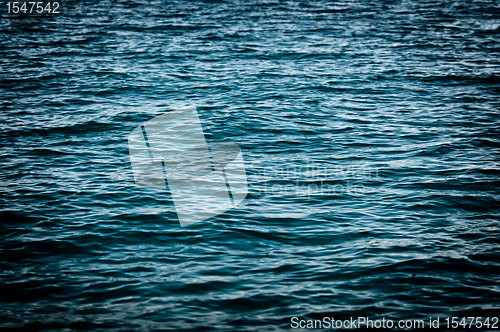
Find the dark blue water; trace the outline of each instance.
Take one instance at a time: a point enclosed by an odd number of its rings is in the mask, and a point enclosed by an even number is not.
[[[263,331],[290,330],[292,317],[307,319],[363,317],[374,319],[411,319],[435,317],[500,317],[500,3],[496,1],[370,1],[143,1],[83,1],[60,17],[32,22],[9,20],[4,5],[0,22],[0,327],[35,331],[104,330],[129,331]],[[136,126],[174,108],[197,105],[207,140],[237,143],[243,151],[250,192],[242,205],[204,222],[180,228],[170,195],[136,186],[128,154],[127,137]]]

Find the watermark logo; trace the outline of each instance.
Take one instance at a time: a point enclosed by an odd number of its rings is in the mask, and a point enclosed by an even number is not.
[[[171,111],[165,114],[152,119],[134,129],[128,138],[129,152],[132,168],[136,184],[141,187],[165,191],[170,190],[180,225],[185,226],[214,217],[236,206],[243,201],[248,192],[247,179],[243,157],[240,149],[235,143],[207,142],[204,135],[197,111],[195,107]]]

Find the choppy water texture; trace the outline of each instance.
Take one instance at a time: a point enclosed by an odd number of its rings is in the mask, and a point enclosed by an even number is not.
[[[455,316],[500,316],[500,276],[499,182],[500,6],[499,1],[301,1],[217,2],[157,1],[81,2],[65,16],[35,24],[10,24],[3,8],[0,24],[0,87],[1,119],[0,208],[1,212],[0,327],[33,330],[77,330],[268,331],[289,329],[291,316],[311,319],[326,316],[398,319]],[[138,125],[173,108],[197,105],[208,141],[236,142],[243,150],[250,188],[243,205],[207,221],[181,229],[169,194],[140,188],[133,182],[126,137]],[[308,162],[328,172],[307,172]]]

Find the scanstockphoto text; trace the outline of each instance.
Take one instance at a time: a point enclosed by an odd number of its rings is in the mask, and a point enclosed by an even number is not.
[[[358,196],[369,192],[373,186],[380,181],[379,172],[378,168],[369,166],[357,165],[324,165],[318,162],[311,160],[307,160],[305,164],[299,165],[287,165],[258,167],[260,164],[250,165],[246,168],[250,171],[253,171],[254,176],[249,177],[249,184],[253,191],[261,194],[283,196],[291,195],[304,197],[305,196],[309,198],[316,195],[351,195]]]
[[[290,165],[258,167],[259,163],[254,165],[257,169],[259,176],[277,177],[286,179],[305,178],[332,179],[342,180],[345,179],[378,179],[379,175],[378,168],[369,166],[359,165],[325,165],[313,160],[306,160],[306,165]]]
[[[321,319],[307,319],[296,317],[291,317],[290,327],[293,329],[339,329],[343,330],[348,329],[401,329],[408,330],[425,329],[429,330],[434,329],[469,330],[496,330],[500,328],[498,317],[490,317],[486,316],[480,317],[475,316],[463,317],[455,317],[451,316],[439,317],[431,317],[427,319],[399,319],[395,320],[382,317],[377,318],[363,317],[350,317],[347,319],[337,319],[334,317],[324,317]]]

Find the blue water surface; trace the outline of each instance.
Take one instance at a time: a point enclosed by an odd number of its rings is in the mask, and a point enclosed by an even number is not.
[[[321,1],[83,1],[59,17],[32,21],[9,18],[4,6],[0,27],[0,328],[33,331],[107,330],[116,331],[290,331],[292,317],[307,319],[366,317],[373,319],[426,319],[430,317],[500,317],[500,3],[496,1],[407,0]],[[243,204],[207,221],[180,228],[170,194],[136,186],[130,164],[127,137],[140,124],[173,109],[197,105],[207,140],[237,143],[243,151],[250,190]]]

